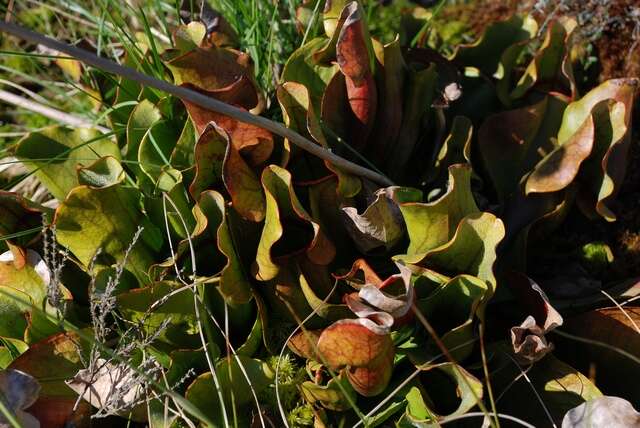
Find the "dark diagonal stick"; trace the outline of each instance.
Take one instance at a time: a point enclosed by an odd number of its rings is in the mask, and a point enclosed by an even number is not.
[[[22,26],[0,20],[0,31],[11,34],[19,38],[33,43],[40,44],[73,57],[82,62],[102,70],[137,82],[144,86],[150,86],[206,109],[228,116],[239,121],[255,125],[286,138],[292,143],[304,150],[322,159],[330,162],[337,167],[347,172],[366,178],[384,186],[394,185],[390,179],[383,175],[345,159],[335,154],[279,123],[260,116],[254,115],[246,111],[186,88],[174,85],[139,72],[133,69],[119,65],[115,62],[74,46],[53,39],[27,29]]]

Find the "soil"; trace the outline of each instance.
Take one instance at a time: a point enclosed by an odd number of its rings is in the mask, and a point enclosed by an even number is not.
[[[611,78],[640,76],[640,6],[637,0],[612,0],[606,3],[606,10],[600,5],[601,1],[595,0],[570,0],[562,2],[565,8],[556,10],[556,16],[581,14],[585,22],[584,29],[588,29],[587,37],[592,41],[600,67],[599,75],[601,82]],[[455,19],[466,23],[472,33],[479,36],[491,22],[507,19],[516,12],[531,12],[536,1],[490,0],[479,0],[469,3],[451,6],[442,11],[444,19]],[[539,22],[543,22],[547,16],[534,10],[533,14]],[[551,12],[559,1],[557,0],[547,7],[547,11]],[[637,15],[630,13],[635,7]]]
[[[601,66],[601,79],[605,80],[609,78],[622,77],[640,76],[640,9],[637,0],[616,0],[611,2],[609,13],[611,17],[619,17],[622,19],[615,21],[619,24],[611,24],[605,27],[603,34],[595,42]],[[637,8],[639,16],[630,16],[629,12],[633,7]]]
[[[607,228],[614,238],[618,253],[620,266],[624,266],[628,272],[629,276],[640,276],[640,137],[637,126],[638,121],[636,121],[636,130],[629,156],[627,174],[621,188],[620,193],[617,198],[617,204],[618,222],[607,224]],[[640,115],[636,114],[636,118]]]

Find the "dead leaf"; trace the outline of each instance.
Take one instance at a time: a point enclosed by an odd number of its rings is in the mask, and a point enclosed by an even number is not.
[[[562,421],[562,428],[627,428],[640,426],[640,413],[636,411],[632,404],[622,398],[607,396],[603,396],[583,403],[567,412]]]
[[[94,407],[98,409],[117,409],[117,414],[124,417],[131,415],[132,419],[138,421],[146,421],[146,405],[140,401],[145,395],[144,385],[137,379],[136,372],[126,364],[116,364],[100,358],[95,361],[95,369],[81,369],[74,378],[65,383]]]
[[[37,401],[40,390],[40,386],[36,379],[28,374],[18,370],[9,369],[0,371],[0,398],[7,407],[9,411],[13,413],[23,428],[40,428],[40,422],[32,415],[24,411],[30,407]],[[14,426],[6,420],[2,414],[0,414],[0,428],[9,428]]]
[[[326,328],[322,333],[318,342],[318,350],[325,363],[334,370],[338,370],[346,366],[347,371],[347,377],[355,390],[364,396],[374,396],[382,392],[389,383],[393,369],[393,360],[395,353],[394,345],[388,330],[393,320],[390,316],[377,320],[383,323],[383,326],[372,320],[371,318],[346,319],[337,322]]]
[[[360,251],[364,253],[383,247],[387,250],[391,249],[404,235],[406,230],[403,218],[398,205],[392,198],[393,187],[376,190],[374,194],[374,201],[360,214],[355,206],[345,206],[341,207],[343,214],[343,221],[349,234]]]
[[[521,325],[511,328],[511,340],[516,360],[521,364],[528,365],[538,361],[554,349],[553,344],[547,341],[545,334],[563,324],[563,318],[551,305],[544,292],[534,281],[522,274],[514,272],[507,275],[509,286],[527,312],[534,315],[528,315]]]

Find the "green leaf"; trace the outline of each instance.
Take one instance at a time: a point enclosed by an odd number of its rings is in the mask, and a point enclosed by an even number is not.
[[[447,415],[437,415],[426,403],[432,400],[426,401],[418,388],[412,388],[407,397],[409,402],[405,416],[407,422],[413,426],[430,427],[439,425],[433,418],[458,416],[466,413],[474,407],[483,397],[483,383],[462,367],[453,363],[448,362],[424,367],[422,370],[428,373],[433,370],[441,372],[455,384],[455,397],[448,397],[459,401],[457,408]],[[439,383],[433,385],[425,385],[424,387],[427,391],[434,389],[430,395],[437,402],[444,398],[439,396],[442,392],[435,389]]]
[[[301,264],[298,277],[300,286],[306,300],[310,307],[317,315],[330,321],[337,321],[341,319],[353,317],[353,313],[343,304],[338,304],[330,303],[325,300],[326,296],[333,286],[331,277],[326,266],[319,266],[308,262]],[[318,296],[317,292],[321,292],[322,297]]]
[[[345,7],[348,2],[344,2],[341,0],[329,0],[325,5],[324,23],[332,22],[330,25],[330,31],[325,31],[328,38],[324,46],[312,54],[313,61],[317,64],[331,65],[336,59],[336,46],[342,29],[349,14],[349,8]],[[329,2],[333,3],[330,7]]]
[[[280,269],[277,259],[282,259],[298,253],[305,253],[313,263],[324,265],[330,263],[336,253],[333,245],[325,236],[318,223],[314,222],[300,202],[293,190],[291,176],[289,172],[272,164],[263,170],[262,181],[267,203],[265,221],[256,257],[255,274],[256,278],[262,281],[267,281],[276,277]]]
[[[625,107],[629,105],[630,97],[634,94],[634,90],[638,82],[634,79],[613,79],[605,82],[590,91],[580,99],[575,101],[568,105],[564,113],[561,127],[558,133],[558,143],[561,145],[571,138],[583,125],[592,113],[593,108],[599,103],[604,100],[611,99],[624,103]],[[630,111],[626,108],[625,116],[630,115]],[[625,129],[618,132],[624,133]]]
[[[192,197],[197,198],[200,193],[205,190],[214,187],[222,182],[222,171],[224,159],[228,143],[228,135],[221,129],[211,124],[202,134],[197,140],[194,151],[194,156],[195,176],[189,188]]]
[[[79,184],[95,188],[100,188],[112,186],[123,181],[124,179],[125,173],[119,161],[111,156],[107,156],[99,159],[87,167],[79,167],[77,171]]]
[[[138,159],[139,165],[143,172],[151,179],[153,183],[157,183],[164,169],[170,166],[169,159],[179,137],[172,123],[163,120],[159,120],[152,125],[144,135],[138,149]]]
[[[20,141],[16,150],[16,155],[25,165],[47,188],[56,199],[63,200],[78,183],[76,168],[87,165],[104,156],[110,156],[120,160],[120,154],[117,144],[109,137],[104,137],[98,130],[87,128],[71,128],[59,126],[54,126],[29,134]]]
[[[287,127],[304,135],[309,135],[308,124],[308,110],[311,108],[310,103],[309,90],[303,85],[296,82],[286,82],[277,88],[276,95],[283,114],[284,123]]]
[[[168,385],[176,392],[183,394],[194,375],[188,376],[189,373],[199,373],[207,370],[206,356],[203,350],[184,350],[180,349],[171,351],[169,355],[170,361],[168,370],[166,372],[166,380]],[[154,400],[149,403],[149,426],[152,428],[159,428],[174,427],[173,423],[177,419],[177,415],[165,414],[166,406],[165,400]]]
[[[419,256],[449,241],[453,236],[460,221],[466,216],[479,211],[474,200],[471,190],[471,167],[463,165],[449,166],[449,180],[447,192],[439,200],[429,203],[408,202],[400,204],[400,209],[407,227],[410,242],[407,251],[407,256]],[[414,260],[413,257],[406,260]]]
[[[294,82],[286,82],[277,89],[277,97],[283,113],[285,124],[290,128],[307,135],[316,140],[319,144],[328,149],[330,148],[322,128],[319,117],[311,102],[307,88],[301,84]],[[337,168],[327,161],[325,161],[326,168],[338,177],[338,187],[337,191],[344,197],[352,197],[359,193],[362,186],[361,181],[358,177],[345,173],[339,168]]]
[[[356,402],[356,393],[344,374],[340,373],[337,377],[333,378],[325,385],[319,385],[310,381],[306,381],[300,386],[301,392],[306,401],[312,404],[318,404],[325,408],[332,410],[341,411],[348,410],[351,406],[350,402]]]
[[[323,26],[327,37],[331,38],[338,28],[338,22],[342,12],[344,8],[349,2],[349,0],[326,0],[323,12]]]
[[[433,169],[429,171],[428,178],[429,181],[434,181],[442,174],[444,174],[444,170],[455,164],[471,164],[471,143],[473,131],[473,126],[470,120],[463,116],[456,116],[453,120],[450,131],[441,148],[436,159]]]
[[[342,304],[328,303],[318,296],[312,287],[311,282],[307,280],[302,272],[300,272],[299,280],[300,282],[300,287],[309,306],[320,316],[330,321],[337,321],[341,319],[353,317],[353,314],[346,305]],[[317,282],[313,284],[317,286]],[[322,275],[325,277],[329,275]]]
[[[572,160],[571,154],[577,150],[580,155],[572,155],[576,160],[571,164],[571,171],[575,170],[585,156],[587,151],[592,152],[591,156],[584,166],[584,173],[589,199],[588,203],[595,207],[596,213],[609,221],[614,221],[616,217],[607,204],[615,197],[625,176],[630,139],[629,129],[632,113],[633,99],[639,83],[637,79],[617,79],[607,81],[593,89],[582,98],[568,105],[564,113],[558,136],[559,153],[548,154],[548,162],[539,166],[543,169],[540,173],[543,177],[559,170],[564,166],[564,162],[559,162],[558,158]],[[589,144],[589,120],[593,114],[594,132],[592,147],[589,151],[585,146]],[[535,191],[533,183],[527,191]],[[603,105],[604,100],[611,100]]]
[[[407,403],[406,413],[405,418],[415,421],[419,421],[427,423],[433,420],[434,418],[425,401],[419,388],[415,386],[413,386],[406,395]]]
[[[186,25],[181,25],[176,28],[173,34],[174,41],[177,49],[182,52],[188,52],[197,48],[202,42],[207,34],[207,28],[203,22],[193,21]]]
[[[30,308],[25,304],[20,302],[28,302],[32,304],[29,295],[12,287],[0,286],[0,335],[4,338],[23,340],[25,331],[27,327],[26,313],[30,312]],[[0,265],[0,282],[4,282],[6,275],[4,263]]]
[[[493,271],[493,267],[496,260],[496,248],[505,235],[505,229],[501,220],[490,213],[475,213],[467,216],[462,219],[450,241],[425,253],[411,256],[395,256],[396,259],[410,263],[417,263],[421,266],[452,276],[456,274],[465,273],[479,278],[491,284],[491,293],[493,293],[496,282]]]
[[[538,369],[543,372],[545,377],[544,390],[548,395],[560,394],[577,395],[583,400],[587,401],[602,395],[595,385],[585,376],[561,361],[552,356],[546,356],[544,363],[539,365]],[[569,402],[573,402],[574,397],[558,400],[553,400],[559,405],[563,407]]]
[[[24,342],[20,340],[2,337],[0,337],[0,369],[5,369],[17,358],[22,354],[28,350],[29,346]]]
[[[162,245],[162,236],[159,231],[139,209],[139,191],[128,188],[119,183],[105,188],[95,188],[84,185],[75,188],[56,210],[55,222],[58,242],[69,249],[87,269],[99,250],[102,251],[95,261],[96,267],[107,266],[124,261],[125,252],[131,244],[139,226],[144,226],[140,241],[133,246],[124,267],[132,272],[141,283],[148,283],[147,270],[155,260],[155,255]]]
[[[7,237],[0,242],[0,249],[4,248],[5,244],[26,246],[31,241],[37,237],[37,233],[41,230],[44,215],[48,222],[52,216],[52,210],[48,208],[41,206],[13,192],[0,191],[0,238]],[[32,233],[22,234],[29,231]],[[13,237],[8,239],[8,235]]]
[[[392,176],[403,177],[407,172],[405,168],[414,153],[423,132],[423,128],[431,111],[432,100],[435,94],[437,79],[436,65],[433,64],[427,68],[420,70],[410,70],[406,85],[408,94],[404,100],[402,122],[399,135],[392,154],[387,160],[386,167],[393,172]]]
[[[235,411],[240,419],[244,423],[250,422],[250,417],[252,413],[249,409],[255,406],[254,399],[251,388],[258,394],[270,386],[275,376],[268,364],[260,360],[238,355],[240,362],[234,357],[222,359],[215,366],[215,371],[219,381],[224,401],[225,408],[232,421],[232,402],[235,407]],[[213,420],[222,422],[222,418],[220,404],[211,372],[207,372],[195,379],[187,389],[185,397]],[[251,387],[244,376],[240,366],[241,364],[251,381]]]
[[[49,319],[42,311],[54,316],[59,315],[56,309],[48,305],[47,290],[52,279],[50,271],[46,264],[34,250],[24,250],[14,247],[11,252],[7,252],[1,255],[0,272],[0,298],[14,303],[3,308],[10,312],[21,311],[20,318],[26,319],[26,327],[22,332],[14,331],[14,333],[19,333],[18,337],[29,343],[37,342],[60,331],[61,327]],[[60,283],[61,299],[70,300],[71,296],[68,290]]]
[[[261,287],[264,297],[269,308],[270,319],[275,320],[285,320],[289,322],[294,323],[307,317],[312,313],[312,309],[310,305],[314,303],[313,299],[308,301],[303,290],[300,282],[302,277],[297,260],[292,259],[279,266],[278,274],[272,279],[268,281]],[[314,315],[305,324],[306,328],[316,329],[326,325],[326,322],[319,315]],[[278,328],[278,323],[274,322],[272,328]]]
[[[322,38],[315,38],[296,50],[289,58],[285,64],[282,75],[283,82],[296,82],[301,84],[308,89],[311,102],[316,112],[320,112],[322,96],[327,86],[332,78],[338,71],[338,65],[327,66],[316,64],[312,55],[326,43],[326,39]]]
[[[556,358],[553,354],[549,354],[530,368],[527,372],[530,383],[523,379],[511,385],[499,402],[500,408],[508,414],[516,414],[526,421],[538,426],[548,426],[551,422],[542,406],[542,402],[555,423],[560,424],[566,412],[586,401],[603,396],[598,388],[585,376],[571,366]],[[496,363],[500,362],[503,369],[492,378],[494,382],[494,393],[499,394],[518,376],[524,368],[519,369],[514,361],[506,357],[505,353],[511,354],[510,350],[502,350],[495,355]],[[539,395],[539,400],[531,389],[536,390]]]
[[[160,111],[157,107],[148,100],[145,99],[135,106],[130,115],[127,123],[126,132],[126,142],[127,140],[125,160],[137,163],[131,164],[131,169],[137,173],[140,167],[137,165],[138,157],[139,147],[144,137],[150,128],[162,118]]]
[[[549,95],[533,105],[503,112],[487,117],[480,128],[478,134],[478,148],[488,174],[498,194],[499,201],[503,203],[514,195],[520,192],[519,185],[522,178],[548,153],[552,152],[558,145],[552,139],[557,133],[560,127],[561,115],[565,108],[567,102],[558,96]]]
[[[569,41],[572,31],[576,24],[575,20],[570,20],[564,23],[554,20],[549,24],[545,38],[537,53],[529,64],[510,95],[514,100],[522,97],[535,85],[544,85],[554,89],[554,83],[564,83],[571,91],[573,84],[563,73],[563,62],[568,60],[570,68],[571,61],[568,57],[570,45]]]
[[[339,180],[334,178],[320,181],[309,186],[309,205],[310,213],[314,219],[325,233],[330,241],[333,242],[336,249],[336,260],[344,260],[344,263],[351,263],[352,255],[354,248],[353,242],[349,236],[342,223],[342,217],[340,207],[343,201],[340,191]],[[359,187],[360,185],[360,179],[356,178]]]
[[[472,342],[475,335],[475,325],[474,321],[481,303],[486,296],[489,290],[486,282],[470,275],[458,275],[438,287],[426,297],[417,301],[416,306],[435,328],[441,339],[456,361],[462,361],[469,356],[473,349],[474,344]],[[418,286],[415,293],[421,293]]]
[[[237,355],[242,355],[247,357],[251,357],[258,351],[260,347],[263,342],[263,330],[261,317],[257,315],[255,321],[248,336],[245,341],[236,351]]]
[[[537,25],[534,19],[528,16],[524,18],[518,15],[513,15],[509,20],[495,22],[488,26],[483,35],[476,41],[467,45],[460,45],[453,56],[454,61],[464,64],[468,67],[475,67],[487,75],[492,76],[497,72],[499,77],[501,75],[499,65],[504,51],[511,45],[533,38],[537,32]]]
[[[401,127],[404,114],[403,106],[407,67],[403,58],[399,38],[383,47],[382,54],[378,56],[378,60],[382,66],[381,74],[384,82],[380,87],[378,116],[371,136],[374,141],[369,143],[367,149],[367,156],[375,165],[383,165],[388,158],[392,154],[398,137],[402,131]]]
[[[589,271],[595,273],[604,271],[606,268],[614,262],[614,255],[609,245],[603,242],[591,242],[584,245],[580,248],[582,262]]]
[[[7,287],[26,295],[38,307],[43,308],[47,294],[47,287],[50,281],[50,273],[49,269],[38,253],[32,250],[15,249],[13,252],[5,252],[0,257],[0,287]],[[17,305],[22,306],[18,301]],[[5,296],[5,298],[10,298],[10,296]]]
[[[616,351],[621,351],[636,357],[640,356],[640,335],[637,331],[637,327],[640,323],[640,308],[631,306],[624,306],[624,312],[617,307],[613,306],[593,310],[580,314],[565,319],[564,331],[584,339],[600,342],[603,346],[566,339],[554,334],[554,341],[565,359],[582,371],[595,370],[595,382],[606,394],[625,397],[635,403],[640,399],[640,386],[637,382],[631,381],[628,374],[638,370],[639,363]]]
[[[108,122],[111,129],[125,129],[136,106],[129,103],[138,101],[140,98],[144,97],[156,100],[157,96],[155,92],[147,87],[143,88],[139,83],[123,77],[111,79],[105,79],[103,75],[96,71],[96,76],[92,76],[95,80],[104,82],[97,86],[100,92],[101,98],[105,105],[112,106],[118,106],[118,108],[110,109],[108,116]],[[140,57],[132,52],[126,52],[123,58],[124,65],[131,68],[141,71],[146,72],[144,64],[148,63],[146,58]],[[119,147],[126,147],[128,142],[127,134],[123,133],[116,134]]]
[[[169,368],[166,373],[167,381],[170,386],[180,381],[190,370],[197,372],[205,371],[207,368],[206,356],[202,349],[192,350],[179,349],[171,351],[169,355],[171,360]],[[182,390],[186,389],[186,385],[183,384],[179,386]]]
[[[223,253],[227,261],[220,274],[219,287],[220,292],[231,305],[238,305],[248,303],[252,297],[252,291],[241,261],[236,251],[236,247],[227,218],[228,213],[228,209],[222,195],[214,191],[207,191],[200,194],[197,205],[207,217],[208,221],[207,227],[211,229],[217,239],[217,244],[219,251]]]
[[[170,293],[180,288],[178,284],[167,281],[155,283],[147,287],[139,288],[127,291],[117,296],[118,309],[128,320],[139,323],[140,327],[149,335],[156,333],[157,329],[170,317],[170,322],[166,330],[160,333],[159,340],[175,346],[193,348],[197,347],[200,343],[197,333],[198,326],[194,309],[193,291],[188,288],[176,293],[167,299],[162,299]],[[152,305],[156,308],[152,313],[146,313]]]
[[[208,125],[198,140],[195,147],[196,174],[190,188],[192,197],[197,198],[201,191],[217,187],[223,182],[230,195],[235,208],[242,217],[252,221],[258,222],[263,220],[265,215],[265,203],[263,191],[254,168],[264,163],[269,157],[273,148],[273,141],[271,135],[267,132],[254,126],[234,121],[226,121]]]
[[[157,196],[149,195],[144,195],[144,204],[145,210],[152,221],[154,225],[165,225],[165,215],[166,215],[171,235],[182,239],[186,239],[190,232],[194,229],[196,221],[191,210],[192,203],[188,196],[183,183],[182,173],[179,171],[170,167],[167,167],[162,169],[157,179],[156,188],[156,193],[163,193]],[[168,199],[165,204],[163,200],[165,196]]]
[[[171,165],[184,172],[186,170],[192,168],[195,163],[194,149],[197,139],[195,133],[196,132],[193,123],[190,121],[186,121],[181,134],[171,154],[170,161]]]
[[[590,116],[576,133],[562,145],[557,148],[540,161],[526,181],[525,191],[527,195],[533,193],[547,193],[559,191],[567,187],[575,178],[583,161],[591,154],[595,138],[595,130],[593,117]]]

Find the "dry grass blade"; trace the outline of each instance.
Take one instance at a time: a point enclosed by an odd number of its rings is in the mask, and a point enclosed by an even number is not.
[[[620,354],[625,357],[629,359],[639,365],[640,365],[640,358],[624,350],[619,348],[597,340],[589,339],[571,334],[563,331],[559,329],[556,329],[551,332],[569,339],[609,349]]]
[[[38,306],[17,296],[8,293],[0,288],[0,296],[15,300],[16,302],[29,308],[48,320],[55,323],[60,323],[65,330],[74,333],[83,341],[94,344],[99,350],[102,353],[118,363],[127,364],[127,361],[103,343],[96,341],[94,336],[89,334],[83,329],[77,327],[65,319],[59,320],[55,316],[50,314]],[[150,377],[136,366],[129,366],[139,377],[162,393],[168,396],[173,400],[187,412],[202,422],[211,426],[216,425],[198,408],[179,394]]]
[[[208,350],[207,342],[204,336],[204,330],[200,314],[198,298],[197,297],[196,283],[187,283],[182,277],[176,262],[174,266],[177,278],[188,288],[192,290],[194,297],[194,309],[198,326],[198,332],[208,366],[212,376],[217,393],[225,426],[226,427],[230,426],[220,383],[216,372],[214,363]],[[170,235],[170,230],[166,202],[168,200],[178,212],[177,208],[173,202],[167,194],[163,192],[163,211],[167,236],[170,248],[171,256],[174,261],[176,260],[175,252],[173,246]],[[195,261],[195,252],[190,237],[188,239],[192,259],[193,279],[195,279],[196,268]],[[186,223],[182,225],[187,231]],[[185,221],[180,217],[183,222]]]
[[[444,425],[448,423],[464,419],[479,417],[486,417],[487,415],[482,412],[470,412],[463,415],[449,417],[441,421],[441,425]],[[527,428],[536,428],[534,425],[530,424],[523,420],[513,416],[505,414],[499,413],[490,413],[489,415],[494,417],[496,419],[500,418],[508,420],[516,423]]]
[[[187,235],[191,256],[193,278],[194,282],[190,284],[183,280],[180,274],[177,264],[174,264],[176,273],[181,282],[187,287],[192,289],[194,297],[194,305],[199,327],[199,332],[208,363],[209,363],[210,357],[207,352],[207,348],[203,333],[203,327],[198,306],[198,302],[207,313],[221,333],[225,339],[228,350],[230,350],[237,363],[239,368],[248,384],[255,402],[262,427],[266,428],[265,421],[255,389],[245,367],[230,342],[228,326],[228,306],[226,300],[224,305],[225,311],[225,329],[223,330],[203,300],[198,294],[196,288],[198,284],[195,280],[196,274],[196,263],[195,250],[190,236]],[[168,216],[166,208],[166,201],[168,200],[180,219],[185,230],[188,230],[187,224],[179,211],[177,206],[167,193],[163,193],[163,210],[166,230],[170,245],[172,258],[175,260],[175,253],[169,236],[169,231]],[[226,426],[229,426],[229,423],[220,386],[214,370],[212,364],[209,365],[215,380]]]
[[[417,369],[411,374],[403,381],[392,391],[377,405],[372,409],[364,416],[368,418],[372,416],[377,412],[389,401],[403,388],[412,380],[419,375],[422,370],[421,369]],[[478,339],[474,339],[463,343],[452,348],[450,351],[453,351],[458,349],[463,348],[475,342]],[[422,364],[423,366],[430,364],[445,355],[441,353]],[[359,427],[363,422],[362,420],[355,424],[353,428]]]
[[[620,310],[633,326],[638,334],[640,334],[640,328],[633,318],[627,313],[620,303],[617,302],[610,294],[603,290],[599,291],[604,295]]]
[[[414,303],[411,308],[420,322],[431,336],[438,347],[447,359],[454,364],[458,364],[435,331],[422,312],[421,312]],[[486,416],[494,415],[494,419],[491,420],[491,426],[498,428],[500,427],[499,421],[496,416],[497,412],[490,413],[480,399],[475,394],[475,393],[469,384],[467,379],[463,376],[462,378],[474,395],[474,397],[477,401],[478,406]],[[492,394],[490,394],[491,403],[493,408],[495,409],[495,401]],[[486,361],[483,360],[483,366],[485,369],[485,373],[488,371]],[[487,384],[489,384],[489,379],[487,378]],[[482,344],[482,337],[481,339],[481,346]]]
[[[282,359],[288,343],[299,330],[304,328],[304,324],[315,315],[322,306],[318,306],[303,320],[298,325],[287,338],[282,347],[279,355],[275,370],[275,393],[279,411],[283,422],[287,428],[289,428],[289,424],[281,400],[279,392],[279,379],[280,363]],[[337,286],[337,281],[322,302],[324,305],[330,299]]]
[[[53,108],[44,105],[35,101],[27,99],[7,91],[0,89],[0,100],[13,105],[35,112],[62,124],[78,127],[93,127],[105,133],[110,131],[110,130],[101,126],[94,125],[91,121],[77,117]]]
[[[552,426],[555,428],[557,428],[552,416],[547,407],[528,376],[527,372],[533,365],[527,368],[527,370],[523,370],[515,359],[508,354],[506,352],[505,354],[516,366],[520,372],[516,379],[508,386],[512,386],[520,377],[524,378],[531,388],[537,399],[541,405]],[[502,393],[506,392],[506,390]]]

